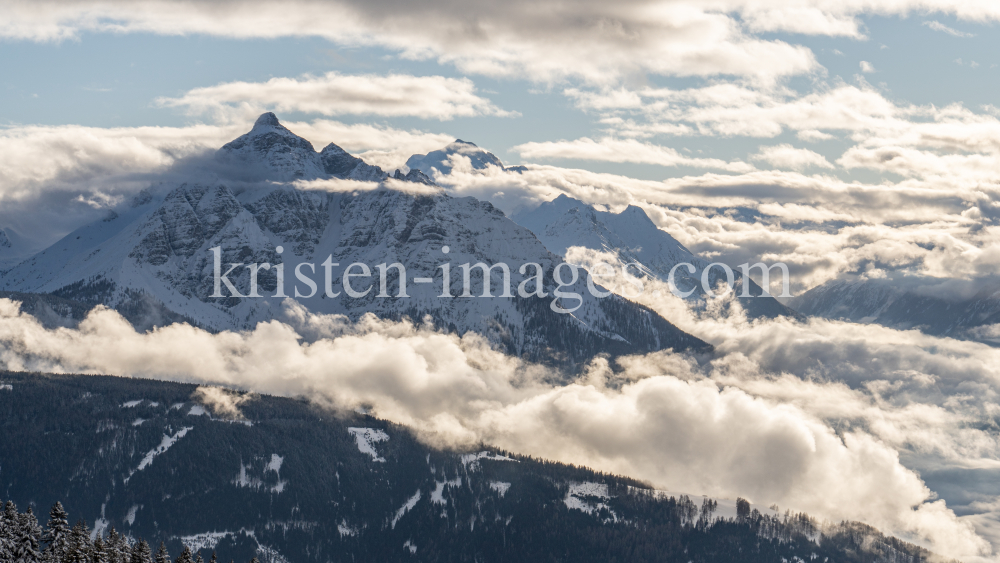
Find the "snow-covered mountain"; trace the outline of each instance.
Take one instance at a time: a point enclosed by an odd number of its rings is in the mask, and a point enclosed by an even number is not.
[[[32,248],[37,251],[37,246],[33,247],[32,243],[26,240],[15,231],[8,228],[0,228],[0,275],[4,271],[11,268],[21,261],[28,257],[33,253]]]
[[[285,129],[271,113],[262,115],[251,131],[218,150],[217,160],[245,172],[234,188],[224,181],[155,186],[141,193],[128,208],[105,220],[83,227],[7,272],[0,280],[2,290],[51,294],[86,303],[103,303],[118,309],[139,326],[186,319],[211,329],[247,329],[280,315],[283,298],[275,268],[258,271],[258,298],[254,297],[250,268],[238,267],[229,277],[239,294],[215,298],[215,247],[220,249],[223,273],[232,264],[284,264],[283,292],[316,312],[345,314],[355,318],[369,312],[388,318],[432,316],[437,326],[461,333],[472,330],[483,334],[507,352],[534,359],[574,364],[600,353],[621,354],[667,349],[707,348],[703,342],[683,332],[652,311],[616,296],[600,299],[588,293],[586,275],[562,290],[579,295],[554,302],[555,283],[551,271],[562,259],[547,250],[535,236],[488,203],[471,198],[451,198],[417,169],[391,176],[331,144],[318,154],[308,142]],[[299,189],[288,180],[337,179],[380,181],[377,188],[346,192]],[[493,297],[481,297],[483,273],[474,267],[469,276],[472,296],[461,297],[464,279],[462,263],[509,266],[512,297],[502,297],[504,276],[499,266],[489,271]],[[518,271],[525,264],[538,263],[545,272],[545,297],[518,298],[517,287],[534,273],[534,268]],[[366,264],[372,276],[352,281],[352,288],[365,294],[349,298],[341,280],[344,270],[353,263]],[[406,297],[400,296],[398,269],[386,268],[386,293],[381,292],[378,264],[402,263],[406,270]],[[336,297],[326,298],[324,260],[332,256],[330,289]],[[451,297],[442,297],[447,262]],[[295,275],[300,272],[316,284],[315,293]],[[559,314],[554,307],[576,308],[573,314]]]
[[[643,274],[666,282],[673,266],[683,263],[690,263],[696,268],[693,274],[683,267],[675,270],[674,281],[680,291],[696,290],[688,299],[703,299],[705,295],[700,280],[703,271],[711,262],[692,253],[669,234],[656,226],[641,208],[631,205],[619,213],[598,210],[588,204],[565,195],[561,195],[535,209],[517,214],[513,217],[514,221],[532,231],[552,252],[565,256],[571,247],[582,247],[615,255],[620,265],[635,263],[641,264]],[[795,312],[771,297],[761,297],[762,290],[753,280],[749,280],[751,297],[739,299],[750,317],[800,316]],[[711,288],[726,276],[721,268],[710,269],[709,278]],[[742,277],[739,270],[735,271],[737,293],[742,293]],[[636,274],[634,267],[630,272]]]
[[[865,323],[874,323],[901,329],[917,328],[931,334],[991,340],[996,335],[978,334],[974,328],[1000,323],[1000,280],[983,280],[979,287],[964,294],[949,290],[947,280],[925,280],[857,279],[853,280],[834,280],[811,289],[793,300],[792,305],[803,314],[833,319],[841,319]]]
[[[424,155],[413,155],[407,160],[406,165],[410,170],[418,169],[432,178],[435,170],[443,174],[450,174],[453,168],[452,157],[456,155],[469,159],[473,169],[484,169],[488,166],[496,166],[503,170],[506,168],[498,157],[470,142],[457,139],[442,149],[430,152]]]

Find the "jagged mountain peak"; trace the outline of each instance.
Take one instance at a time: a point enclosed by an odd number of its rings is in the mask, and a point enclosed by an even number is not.
[[[333,143],[329,144],[318,154],[309,141],[297,135],[282,125],[274,113],[266,112],[259,117],[250,131],[222,147],[216,154],[217,159],[234,167],[237,173],[264,179],[280,181],[307,180],[331,177],[380,182],[388,175],[379,168],[368,164]]]
[[[272,112],[265,112],[259,116],[255,122],[254,127],[255,130],[259,128],[268,127],[282,127],[276,115]]]
[[[496,166],[504,170],[505,168],[501,160],[495,155],[471,142],[457,139],[442,149],[424,154],[414,154],[406,161],[406,166],[411,169],[417,169],[431,177],[435,169],[443,174],[450,174],[452,169],[451,156],[458,155],[469,158],[473,169],[484,169],[490,166]]]
[[[331,154],[336,155],[349,154],[347,151],[334,143],[331,142],[322,149],[321,154]]]

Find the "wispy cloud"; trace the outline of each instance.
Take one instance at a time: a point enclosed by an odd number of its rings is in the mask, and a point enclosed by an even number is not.
[[[957,37],[974,37],[975,34],[960,31],[934,20],[925,21],[921,24],[933,30],[945,33]]]
[[[531,159],[559,159],[613,162],[626,162],[667,166],[684,166],[698,168],[713,168],[736,172],[748,172],[754,167],[744,162],[715,159],[686,157],[672,148],[645,143],[632,139],[603,138],[596,141],[585,137],[570,141],[540,142],[530,142],[511,148],[524,158]]]

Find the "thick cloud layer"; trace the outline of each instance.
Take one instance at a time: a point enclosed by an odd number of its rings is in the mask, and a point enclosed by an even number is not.
[[[97,310],[76,329],[47,330],[9,301],[0,300],[0,362],[9,369],[123,374],[235,387],[257,392],[310,397],[333,409],[370,408],[376,415],[415,427],[425,440],[440,445],[470,445],[482,440],[516,451],[632,475],[669,490],[747,497],[756,502],[803,510],[825,519],[860,519],[955,557],[987,556],[992,549],[969,521],[956,516],[900,458],[933,459],[951,465],[972,465],[996,458],[996,441],[988,430],[976,430],[971,422],[996,411],[998,352],[988,347],[871,327],[861,334],[851,325],[826,322],[799,324],[783,321],[756,324],[750,332],[741,315],[693,314],[676,301],[654,303],[684,326],[718,343],[723,353],[706,366],[670,352],[625,358],[616,366],[597,359],[578,382],[565,386],[544,384],[545,370],[495,352],[477,335],[446,335],[424,326],[365,318],[354,325],[342,317],[313,315],[289,301],[284,321],[261,324],[253,332],[212,334],[182,324],[139,335],[113,311]],[[236,410],[229,393],[201,391],[206,403]],[[996,495],[975,500],[993,503]]]

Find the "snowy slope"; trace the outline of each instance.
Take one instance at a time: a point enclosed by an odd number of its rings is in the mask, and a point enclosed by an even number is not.
[[[688,299],[703,299],[704,295],[700,280],[703,271],[711,262],[692,253],[669,234],[656,226],[641,208],[631,205],[619,213],[600,211],[585,203],[561,194],[555,200],[542,204],[538,208],[515,215],[513,220],[532,231],[552,252],[565,255],[569,248],[576,246],[614,254],[621,265],[638,262],[646,275],[666,281],[672,268],[677,264],[688,263],[696,267],[692,275],[683,266],[675,271],[674,281],[681,291],[696,290]],[[751,280],[750,295],[759,297],[743,298],[741,302],[751,317],[799,316],[796,312],[784,306],[771,297],[760,297],[761,288]],[[710,272],[709,280],[712,287],[725,276],[721,268],[715,267]],[[742,293],[742,278],[737,269],[737,292]]]

